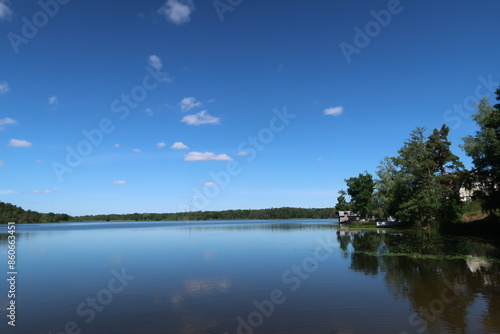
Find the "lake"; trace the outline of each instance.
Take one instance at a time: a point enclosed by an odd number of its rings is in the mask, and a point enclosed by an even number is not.
[[[500,333],[500,255],[497,247],[477,240],[438,237],[428,233],[341,229],[335,220],[275,220],[267,221],[72,223],[16,225],[16,280],[15,285],[16,327],[8,326],[9,286],[4,278],[0,287],[1,333],[104,333],[245,333],[340,333],[344,334],[359,333]],[[0,227],[0,260],[3,276],[7,278],[7,225]]]

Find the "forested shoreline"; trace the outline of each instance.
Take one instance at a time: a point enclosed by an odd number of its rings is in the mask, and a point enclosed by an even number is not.
[[[337,218],[334,208],[295,208],[289,207],[262,209],[211,211],[201,211],[170,213],[143,213],[121,214],[106,214],[75,216],[71,216],[66,214],[52,213],[41,213],[29,210],[25,210],[17,206],[7,203],[0,202],[0,224],[7,224],[8,222],[25,223],[46,223],[69,222],[119,221],[183,221],[194,220],[198,221],[203,220],[249,220],[272,219],[328,219]]]

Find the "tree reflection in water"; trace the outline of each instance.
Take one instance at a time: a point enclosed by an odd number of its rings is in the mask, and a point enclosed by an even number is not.
[[[413,313],[408,316],[408,332],[421,333],[425,330],[431,333],[438,333],[444,328],[453,333],[463,333],[477,331],[495,333],[500,332],[500,252],[497,246],[466,238],[445,237],[425,232],[401,232],[349,230],[339,229],[337,233],[337,239],[345,257],[351,257],[350,269],[368,275],[383,275],[389,292],[397,299],[407,299],[410,303]],[[469,316],[473,313],[481,318],[483,328],[470,328]]]

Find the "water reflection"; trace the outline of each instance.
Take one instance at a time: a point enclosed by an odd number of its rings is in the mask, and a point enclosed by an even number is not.
[[[320,219],[305,219],[296,221],[284,220],[266,220],[216,221],[149,221],[139,222],[135,221],[131,222],[96,222],[74,223],[54,223],[32,224],[16,224],[16,234],[36,233],[45,232],[43,233],[68,231],[72,232],[88,230],[92,231],[105,230],[112,230],[133,229],[138,230],[156,228],[164,228],[184,230],[194,229],[201,231],[218,229],[226,231],[246,231],[263,230],[290,231],[303,230],[335,229],[338,223],[337,219],[328,220]],[[2,231],[7,231],[6,225],[0,225],[0,237],[0,241],[8,235]]]
[[[209,294],[224,293],[228,291],[231,285],[231,280],[226,278],[213,278],[211,279],[190,279],[185,281],[184,285],[186,292],[192,295],[200,295]]]
[[[383,275],[388,291],[398,299],[409,299],[413,313],[409,315],[407,333],[420,333],[426,330],[431,333],[439,333],[443,331],[454,333],[496,333],[500,328],[500,264],[499,249],[493,245],[463,238],[446,238],[427,233],[378,233],[374,231],[351,231],[339,230],[336,235],[341,248],[351,260],[350,269],[367,275]],[[469,321],[472,317],[481,319],[483,328],[478,328],[477,322]]]

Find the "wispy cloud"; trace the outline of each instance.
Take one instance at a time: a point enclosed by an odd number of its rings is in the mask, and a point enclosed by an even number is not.
[[[162,142],[159,142],[155,145],[159,148],[162,148],[166,146],[166,143]]]
[[[1,81],[0,84],[0,94],[5,94],[10,91],[10,88],[7,82],[5,81]],[[0,3],[1,5],[1,1]]]
[[[117,181],[112,181],[112,184],[117,185],[126,185],[127,183],[126,181],[122,180],[115,180]]]
[[[10,189],[5,190],[1,190],[0,188],[0,195],[6,195],[14,193],[14,191]]]
[[[132,150],[132,151],[136,153],[140,153],[143,152],[139,149],[136,148]]]
[[[236,154],[239,156],[247,156],[249,153],[245,151],[241,151]]]
[[[198,152],[191,152],[184,156],[185,157],[184,161],[207,161],[211,160],[222,161],[229,161],[234,160],[226,154],[220,154],[216,155],[215,153],[211,152],[206,152],[202,153]]]
[[[189,22],[191,14],[194,9],[194,5],[192,0],[169,0],[156,12],[160,15],[164,16],[166,20],[172,23],[180,25]]]
[[[0,167],[5,167],[6,166],[5,162],[0,160]]]
[[[32,193],[37,194],[50,194],[55,192],[55,190],[40,190],[36,189],[38,190],[33,190]]]
[[[55,96],[51,96],[48,100],[48,102],[49,106],[54,107],[56,107],[59,103],[58,97],[54,95]]]
[[[147,116],[153,116],[154,114],[152,110],[153,109],[147,108],[143,111],[149,115]]]
[[[17,122],[17,121],[11,118],[7,117],[7,118],[0,119],[0,130],[3,130],[6,124],[7,125],[16,124]]]
[[[174,142],[176,143],[172,144],[171,148],[174,149],[181,150],[185,149],[189,149],[189,147],[183,143],[181,142]]]
[[[43,163],[43,161],[39,159],[35,161],[35,162],[39,164]]]
[[[150,55],[148,59],[148,62],[150,66],[159,71],[163,66],[161,59],[161,58],[156,55]]]
[[[8,1],[4,0],[0,0],[0,20],[9,20],[12,15],[12,11],[8,6]]]
[[[343,107],[339,106],[335,107],[331,107],[324,110],[323,113],[325,115],[338,116],[342,114],[343,112]]]
[[[182,99],[179,104],[180,104],[181,109],[183,112],[188,111],[196,107],[199,107],[203,104],[199,101],[195,101],[197,100],[193,97],[186,97]]]
[[[212,182],[206,182],[202,184],[204,185],[202,186],[212,187],[216,186],[219,184]]]
[[[115,148],[120,148],[120,144],[117,143],[115,144],[114,145]]]
[[[181,122],[184,122],[189,125],[196,125],[194,126],[205,124],[217,124],[220,122],[220,118],[209,115],[207,111],[203,110],[195,114],[189,115],[184,116],[181,120]]]
[[[31,145],[33,144],[25,140],[11,139],[9,142],[8,146],[15,147],[25,147],[25,148],[33,146]]]

